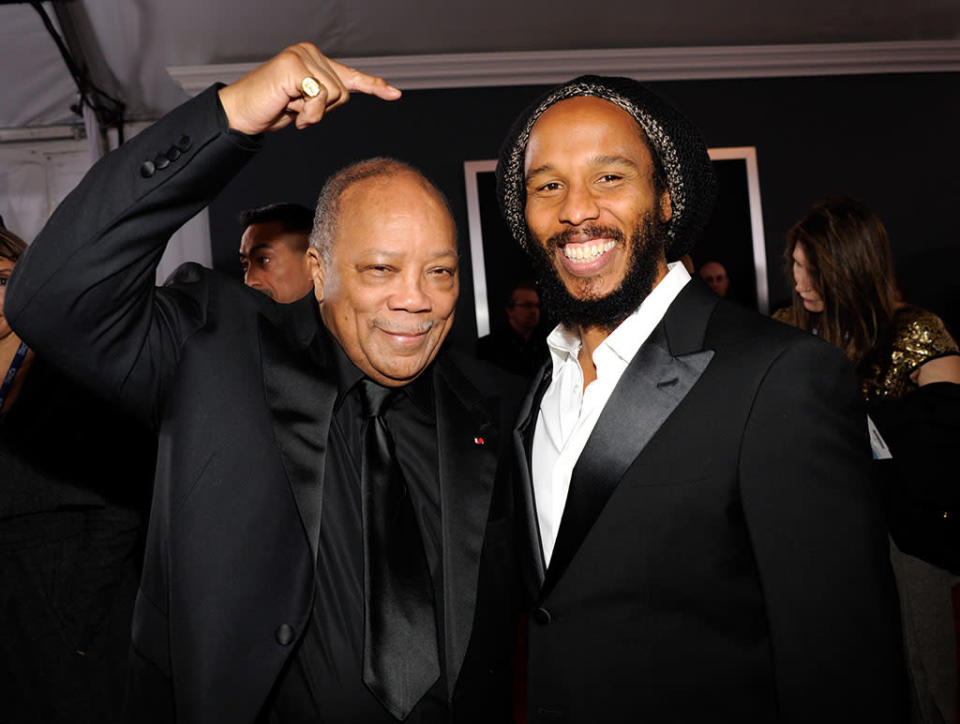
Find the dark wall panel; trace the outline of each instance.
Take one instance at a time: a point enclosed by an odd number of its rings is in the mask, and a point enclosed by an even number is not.
[[[783,301],[790,291],[780,272],[784,234],[809,205],[829,195],[850,194],[870,205],[886,222],[908,299],[924,304],[956,324],[960,305],[960,235],[956,221],[960,195],[960,147],[955,136],[960,125],[960,74],[902,74],[806,78],[666,82],[649,84],[697,122],[710,146],[757,146],[772,302]],[[400,102],[386,103],[357,96],[315,128],[299,131],[289,129],[268,138],[266,149],[231,184],[210,209],[215,267],[239,275],[235,254],[240,234],[235,216],[246,207],[287,199],[312,204],[326,176],[349,161],[376,155],[392,155],[418,165],[448,193],[460,228],[463,284],[453,342],[469,347],[475,334],[462,162],[494,157],[509,123],[541,89],[526,87],[408,91]]]

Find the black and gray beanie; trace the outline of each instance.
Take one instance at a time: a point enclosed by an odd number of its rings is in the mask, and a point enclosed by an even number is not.
[[[584,75],[550,90],[527,108],[513,124],[501,148],[497,168],[497,193],[501,211],[514,238],[526,249],[530,242],[524,214],[526,201],[524,171],[525,153],[532,127],[547,108],[560,101],[577,96],[595,96],[616,104],[632,116],[643,130],[662,168],[671,197],[672,217],[668,224],[669,241],[666,252],[668,260],[676,260],[691,251],[698,235],[709,220],[716,196],[716,180],[706,147],[698,131],[689,120],[635,80],[629,78]]]

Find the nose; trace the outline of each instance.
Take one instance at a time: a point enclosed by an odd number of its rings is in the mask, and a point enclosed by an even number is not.
[[[243,279],[245,285],[259,290],[262,286],[259,280],[259,276],[254,268],[250,267],[245,271]]]
[[[388,300],[388,305],[391,310],[404,311],[411,313],[418,313],[430,311],[432,307],[430,298],[425,289],[426,280],[421,274],[412,272],[401,276]]]
[[[560,214],[560,221],[576,226],[597,218],[599,214],[599,207],[596,198],[585,183],[571,183],[564,198]]]

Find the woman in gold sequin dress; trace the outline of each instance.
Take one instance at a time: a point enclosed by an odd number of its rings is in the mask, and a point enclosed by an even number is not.
[[[922,387],[937,384],[925,392],[945,392],[955,398],[960,380],[960,358],[957,344],[936,315],[903,302],[896,287],[891,254],[885,229],[880,219],[861,203],[844,198],[829,200],[814,207],[789,231],[785,259],[794,284],[793,304],[774,313],[776,319],[813,332],[844,351],[858,371],[864,397],[872,416],[877,416]],[[951,589],[960,579],[948,571],[903,553],[891,542],[891,558],[900,593],[905,644],[914,706],[912,722],[957,722],[957,665]]]

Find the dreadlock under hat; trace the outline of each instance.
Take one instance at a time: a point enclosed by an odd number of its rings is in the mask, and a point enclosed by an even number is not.
[[[527,249],[530,241],[524,213],[526,200],[524,172],[525,153],[532,128],[546,109],[560,101],[579,96],[594,96],[614,103],[632,116],[643,130],[652,152],[663,171],[671,198],[672,216],[667,226],[669,238],[666,251],[668,260],[678,259],[691,250],[699,233],[710,218],[716,195],[716,181],[706,147],[694,125],[676,110],[639,83],[629,78],[584,75],[550,90],[525,110],[513,124],[501,148],[497,169],[497,193],[501,211],[513,236]]]

